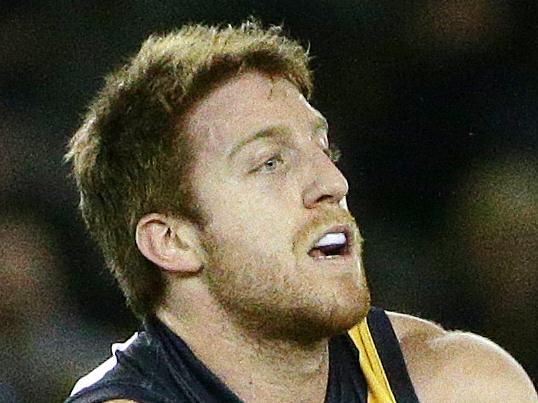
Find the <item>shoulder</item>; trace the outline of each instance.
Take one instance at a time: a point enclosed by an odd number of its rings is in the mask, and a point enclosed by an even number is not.
[[[76,383],[71,393],[72,396],[84,389],[96,384],[110,377],[118,367],[118,363],[117,354],[125,351],[139,339],[139,333],[137,331],[126,341],[122,343],[114,343],[111,348],[111,356],[105,361],[86,375],[79,379]]]
[[[447,331],[437,324],[405,314],[386,312],[389,318],[400,344],[411,380],[421,401],[477,401],[500,402],[538,402],[538,396],[529,378],[519,363],[504,350],[488,339],[471,333],[458,331]]]
[[[158,365],[156,359],[158,352],[146,332],[136,332],[127,341],[120,343],[114,343],[111,347],[111,356],[105,361],[77,381],[66,403],[102,401],[102,402],[125,403],[135,403],[139,400],[144,401],[158,401],[156,400],[147,400],[154,397],[154,389],[161,386],[153,376],[164,370],[163,365]],[[148,382],[148,374],[152,380]]]

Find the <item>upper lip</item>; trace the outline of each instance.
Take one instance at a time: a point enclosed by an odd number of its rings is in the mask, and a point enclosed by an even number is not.
[[[346,246],[349,248],[352,244],[351,240],[352,234],[351,228],[347,225],[343,224],[338,224],[330,227],[325,230],[320,234],[316,236],[310,244],[309,251],[313,249],[319,240],[324,236],[329,233],[344,233],[346,240]]]

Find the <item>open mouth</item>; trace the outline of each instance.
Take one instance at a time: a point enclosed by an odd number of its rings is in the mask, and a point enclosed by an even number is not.
[[[350,240],[351,236],[348,226],[341,226],[332,227],[321,236],[315,243],[308,253],[309,256],[316,259],[342,256],[346,256],[350,254]]]

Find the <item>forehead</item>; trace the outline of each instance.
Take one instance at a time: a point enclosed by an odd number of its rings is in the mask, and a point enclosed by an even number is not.
[[[272,77],[258,72],[245,72],[220,84],[193,106],[187,113],[183,121],[186,134],[195,145],[201,141],[209,148],[222,147],[252,132],[273,124],[293,125],[310,124],[323,118],[321,114],[311,106],[297,88],[285,78],[277,76]]]

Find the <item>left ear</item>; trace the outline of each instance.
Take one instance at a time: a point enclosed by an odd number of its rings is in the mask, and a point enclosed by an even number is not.
[[[170,272],[189,273],[195,273],[202,269],[204,260],[203,252],[198,240],[198,229],[188,221],[172,217],[157,213],[151,213],[141,218],[138,223],[136,229],[136,243],[139,250],[146,258],[165,270]]]

